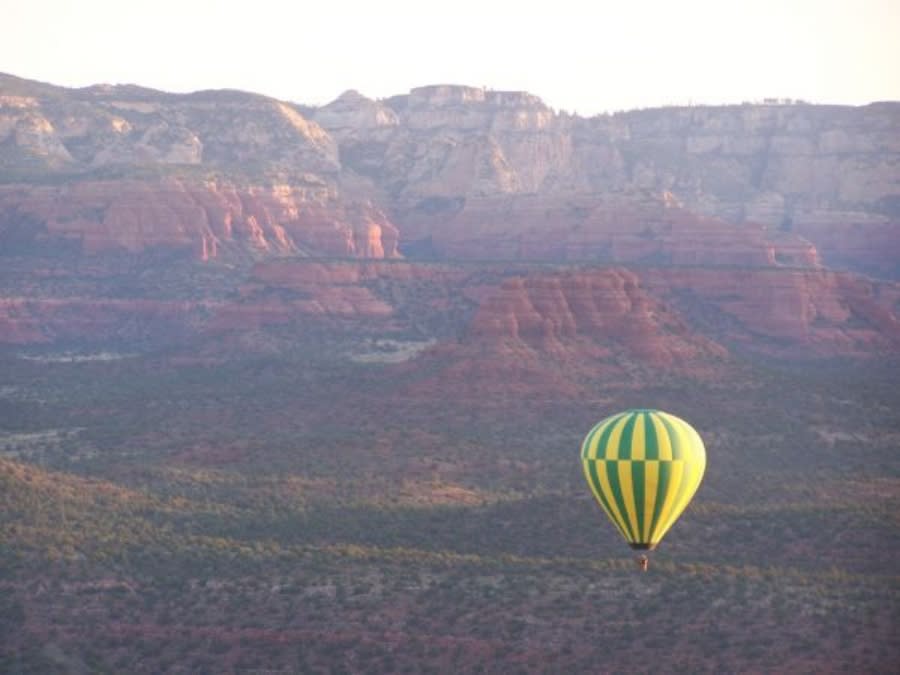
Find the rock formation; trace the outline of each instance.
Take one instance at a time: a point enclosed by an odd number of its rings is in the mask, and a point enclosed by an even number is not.
[[[900,103],[881,103],[859,108],[797,104],[775,104],[645,110],[584,119],[553,111],[534,96],[516,92],[496,92],[464,87],[423,87],[379,104],[359,96],[341,100],[344,120],[377,110],[391,123],[362,125],[347,143],[344,122],[337,126],[331,116],[314,114],[326,130],[335,130],[346,167],[371,177],[388,201],[406,240],[453,235],[454,228],[474,229],[472,214],[486,198],[492,205],[511,204],[512,215],[502,210],[480,224],[490,231],[500,215],[515,229],[518,199],[573,205],[572,215],[557,210],[548,238],[578,229],[585,200],[615,197],[623,207],[638,210],[649,200],[659,200],[741,227],[764,227],[772,233],[798,235],[821,247],[826,262],[894,275],[897,271],[898,236]],[[461,224],[453,217],[466,209],[469,213]],[[515,248],[515,234],[506,234],[507,245]],[[487,245],[501,237],[494,232]]]
[[[517,277],[509,280],[480,307],[467,333],[467,342],[480,342],[514,350],[528,347],[544,353],[563,355],[569,350],[587,352],[594,358],[608,358],[618,352],[650,365],[669,366],[673,363],[725,357],[727,352],[722,347],[691,331],[678,314],[645,291],[636,273],[623,269],[607,269],[589,272],[537,275],[526,278]]]
[[[656,268],[641,271],[642,284],[652,293],[685,309],[695,325],[721,340],[742,345],[753,351],[784,356],[857,355],[876,353],[896,353],[900,348],[900,306],[897,302],[900,286],[895,282],[877,282],[853,274],[823,270],[805,270],[752,268],[731,270],[727,275],[710,268],[684,269]]]
[[[470,198],[453,213],[431,215],[425,210],[400,220],[402,231],[410,237],[425,243],[428,254],[445,259],[588,261],[618,263],[740,265],[817,267],[820,263],[818,252],[810,241],[794,233],[773,231],[760,224],[736,225],[715,217],[699,215],[661,198],[613,195],[556,197],[513,196]]]
[[[776,355],[858,355],[899,351],[897,284],[860,277],[859,272],[887,279],[900,277],[900,102],[857,107],[775,104],[645,110],[583,118],[554,110],[532,94],[449,85],[427,86],[378,102],[351,90],[316,109],[233,90],[177,95],[130,86],[97,86],[73,90],[0,75],[0,261],[9,271],[0,301],[0,343],[21,344],[141,339],[158,345],[189,338],[214,346],[221,336],[274,335],[289,342],[310,331],[338,351],[354,340],[399,340],[438,346],[425,350],[459,369],[521,366],[524,378],[547,379],[546,359],[562,364],[650,363],[671,370],[726,359],[731,348]],[[199,267],[233,275],[227,291],[185,285]],[[138,259],[145,282],[119,284]],[[175,264],[192,266],[175,285],[167,272]]]
[[[378,102],[350,90],[326,106],[311,109],[239,91],[210,91],[178,96],[132,86],[100,86],[71,90],[0,75],[0,241],[9,247],[36,229],[39,234],[79,242],[86,254],[116,248],[133,251],[160,245],[189,250],[199,259],[217,256],[223,244],[233,243],[256,254],[391,257],[399,250],[449,258],[521,257],[569,260],[581,257],[627,262],[644,259],[736,264],[765,260],[788,265],[824,263],[889,276],[897,276],[900,187],[900,103],[882,103],[859,107],[775,104],[645,110],[584,118],[556,112],[532,94],[447,85],[424,87]],[[104,190],[124,197],[97,199]],[[68,212],[54,214],[63,201]]]
[[[179,96],[128,86],[67,90],[2,76],[0,80],[0,143],[9,150],[0,162],[0,243],[7,249],[64,243],[86,255],[119,250],[135,252],[158,248],[186,250],[199,260],[217,256],[221,246],[232,244],[256,254],[307,254],[355,257],[395,257],[398,233],[379,208],[369,202],[339,195],[336,186],[341,166],[334,138],[290,104],[240,92],[204,92]]]
[[[159,248],[187,251],[201,261],[217,256],[221,247],[234,245],[258,254],[320,255],[346,257],[397,257],[398,232],[381,211],[367,203],[344,203],[325,185],[311,181],[304,184],[239,187],[229,182],[210,181],[198,182],[169,178],[156,181],[129,180],[78,182],[64,190],[46,186],[0,186],[0,201],[5,207],[0,240],[8,252],[33,252],[35,248],[67,246],[86,254],[121,251],[136,253]]]

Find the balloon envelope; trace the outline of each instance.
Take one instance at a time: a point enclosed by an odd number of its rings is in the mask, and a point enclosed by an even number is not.
[[[706,454],[702,440],[690,425],[676,416],[658,410],[634,409],[603,419],[586,435],[581,450],[581,458],[586,479],[597,501],[632,548],[652,550],[682,513],[698,488],[705,470]]]

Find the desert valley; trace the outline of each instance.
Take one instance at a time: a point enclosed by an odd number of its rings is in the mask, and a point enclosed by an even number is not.
[[[776,100],[740,105],[653,108],[586,117],[555,110],[530,93],[436,84],[377,101],[352,90],[319,108],[229,89],[177,95],[131,85],[70,89],[0,74],[0,671],[16,673],[161,672],[895,672],[900,648],[900,101],[854,107]],[[640,574],[627,547],[593,502],[579,467],[579,444],[596,420],[630,407],[659,407],[691,421],[705,441],[709,468],[695,499]]]

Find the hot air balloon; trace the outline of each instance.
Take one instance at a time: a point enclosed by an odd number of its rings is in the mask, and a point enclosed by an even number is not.
[[[599,505],[634,550],[653,550],[687,506],[698,488],[705,470],[706,454],[703,443],[696,431],[686,422],[672,414],[650,409],[633,409],[606,418],[593,427],[582,442],[581,455],[585,477]],[[640,556],[639,565],[645,571],[647,564],[646,556]]]

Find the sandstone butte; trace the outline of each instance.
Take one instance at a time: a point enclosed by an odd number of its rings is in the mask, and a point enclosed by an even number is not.
[[[453,308],[462,321],[453,350],[505,351],[527,361],[530,353],[601,362],[620,352],[669,367],[724,357],[724,343],[774,353],[845,354],[897,352],[900,261],[900,102],[856,107],[774,104],[644,110],[585,118],[553,110],[532,94],[436,85],[377,102],[352,91],[317,109],[241,92],[213,91],[178,96],[132,86],[99,86],[70,90],[0,74],[0,257],[35,262],[31,274],[52,268],[55,255],[81,261],[76,267],[103,276],[104,261],[129,256],[172,256],[247,270],[237,296],[181,299],[29,296],[27,277],[0,298],[0,342],[22,344],[80,338],[110,339],[144,331],[160,336],[213,335],[309,321],[369,321],[389,332],[409,322],[409,299],[429,288],[427,311]]]
[[[721,343],[744,345],[751,351],[784,355],[896,353],[900,346],[900,321],[894,308],[900,298],[900,283],[878,282],[845,272],[768,268],[718,269],[707,267],[658,267],[539,271],[525,267],[513,271],[498,263],[491,273],[482,266],[423,265],[414,263],[331,263],[279,260],[258,264],[234,300],[217,302],[178,302],[66,299],[38,300],[8,299],[0,303],[0,323],[7,342],[24,343],[96,336],[121,337],[119,324],[153,326],[159,332],[183,336],[197,330],[214,336],[289,325],[301,330],[316,321],[374,328],[386,332],[411,328],[410,316],[423,310],[405,301],[429,285],[440,292],[425,300],[431,312],[444,312],[453,298],[470,306],[470,318],[454,346],[456,356],[476,353],[527,361],[550,357],[558,360],[602,363],[623,356],[656,366],[693,368],[699,361],[719,361],[728,355]],[[390,284],[390,294],[375,292],[378,285]]]

